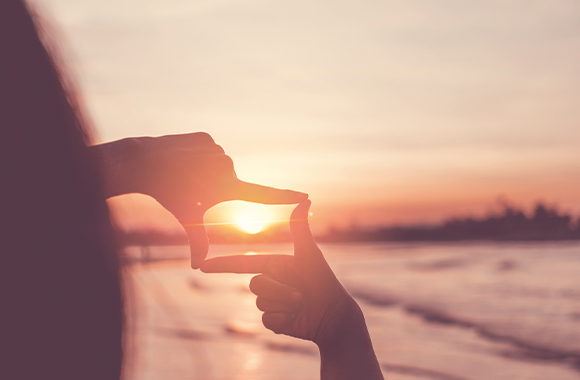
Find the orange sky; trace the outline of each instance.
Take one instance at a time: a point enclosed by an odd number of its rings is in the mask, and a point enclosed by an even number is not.
[[[454,1],[253,1],[218,0],[206,1],[164,0],[38,0],[61,28],[68,48],[72,52],[88,108],[98,128],[101,142],[129,136],[172,134],[207,130],[234,160],[240,179],[300,190],[312,195],[315,224],[372,224],[435,221],[447,216],[483,213],[493,208],[498,194],[528,208],[538,199],[560,204],[561,208],[580,214],[580,4],[577,0],[552,2]],[[175,222],[152,203],[135,196],[130,201],[113,200],[125,223],[130,226],[167,225]],[[209,219],[233,219],[232,214],[222,210]],[[270,211],[281,218],[290,211]]]

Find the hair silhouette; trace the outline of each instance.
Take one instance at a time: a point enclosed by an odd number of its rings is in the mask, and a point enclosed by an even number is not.
[[[90,134],[82,115],[72,83],[66,76],[56,50],[38,16],[22,0],[1,0],[0,5],[0,237],[0,379],[119,379],[122,363],[123,302],[116,245],[98,169],[89,151]]]

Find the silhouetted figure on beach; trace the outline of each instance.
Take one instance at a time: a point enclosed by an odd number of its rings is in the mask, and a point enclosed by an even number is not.
[[[106,197],[137,192],[152,196],[181,222],[189,237],[193,268],[200,268],[205,258],[209,244],[203,226],[203,214],[215,204],[234,199],[273,204],[290,204],[306,201],[306,194],[245,183],[236,177],[232,161],[208,134],[200,133],[152,138],[133,138],[91,147],[91,134],[73,85],[56,50],[56,45],[38,17],[33,16],[22,0],[1,0],[0,5],[0,125],[1,139],[0,234],[0,379],[99,379],[120,379],[123,369],[125,316],[118,250],[106,202]],[[323,375],[329,378],[382,378],[360,310],[333,276],[307,231],[306,216],[308,205],[301,202],[296,212],[303,221],[294,225],[296,248],[296,264],[284,279],[272,276],[278,287],[295,286],[306,306],[329,291],[324,311],[333,309],[332,299],[337,302],[332,321],[318,318],[315,335],[290,328],[284,331],[316,342],[330,349],[323,351]],[[297,284],[294,276],[302,271],[307,278],[319,278],[320,282]],[[282,327],[282,320],[274,316],[272,320],[264,319],[270,328]],[[259,285],[255,290],[264,300],[269,298]],[[317,264],[310,268],[301,263],[302,259]],[[205,269],[220,269],[218,261]],[[323,309],[306,307],[303,311]],[[344,355],[353,354],[350,361]],[[338,371],[350,377],[340,377]]]

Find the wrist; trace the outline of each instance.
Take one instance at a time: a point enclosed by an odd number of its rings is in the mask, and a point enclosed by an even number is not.
[[[324,328],[316,335],[315,342],[321,351],[330,351],[336,348],[347,344],[350,340],[355,339],[359,336],[368,336],[368,333],[363,313],[358,304],[349,296],[346,300],[337,303],[335,307],[339,309],[334,318],[326,323]]]
[[[126,138],[124,139],[102,144],[91,147],[97,159],[101,172],[107,198],[125,194],[140,192],[139,187],[138,164],[141,147],[140,138]]]
[[[328,327],[321,338],[315,341],[319,348],[321,360],[321,379],[345,380],[349,379],[368,379],[379,380],[383,379],[379,364],[375,354],[362,311],[353,299],[352,302]]]

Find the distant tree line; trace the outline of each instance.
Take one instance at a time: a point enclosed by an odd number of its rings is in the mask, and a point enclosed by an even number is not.
[[[504,203],[502,212],[480,218],[467,217],[449,219],[441,224],[432,226],[401,226],[370,228],[362,228],[352,227],[344,229],[332,228],[325,234],[317,237],[319,242],[350,242],[395,241],[404,242],[427,241],[435,242],[476,240],[501,241],[539,241],[580,240],[580,225],[579,220],[566,213],[560,213],[557,208],[538,203],[529,216],[522,210]],[[231,227],[229,228],[208,228],[208,235],[211,243],[232,244],[251,244],[285,242],[291,242],[291,236],[287,228],[270,228],[254,235],[250,235]],[[171,233],[155,230],[139,230],[137,231],[119,231],[119,241],[123,246],[134,245],[140,246],[157,245],[177,245],[188,244],[185,233],[177,232]]]
[[[481,218],[470,217],[449,219],[441,224],[433,226],[385,227],[367,230],[354,228],[343,230],[333,229],[318,240],[335,242],[362,241],[451,241],[474,240],[507,241],[538,241],[561,240],[580,240],[580,230],[578,220],[574,220],[572,216],[566,213],[561,214],[555,207],[549,207],[541,203],[537,203],[531,215],[527,215],[521,210],[505,204],[501,213]]]

